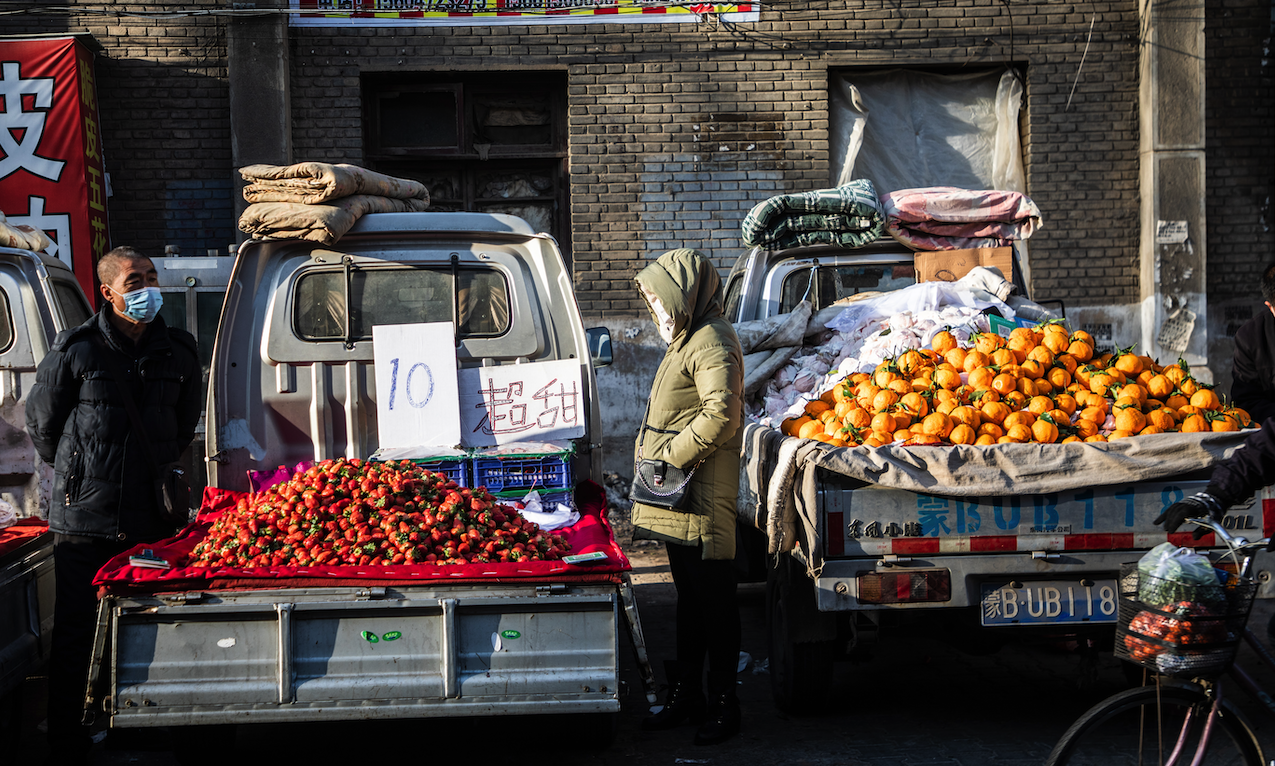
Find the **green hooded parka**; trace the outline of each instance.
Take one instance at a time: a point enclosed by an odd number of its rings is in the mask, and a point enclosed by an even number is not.
[[[740,465],[744,372],[741,346],[732,326],[722,315],[721,280],[713,264],[697,250],[681,249],[666,252],[637,275],[636,281],[668,349],[655,375],[643,428],[646,438],[638,437],[643,458],[662,460],[683,470],[703,461],[693,474],[690,486],[690,512],[681,512],[635,503],[631,514],[636,537],[689,545],[702,544],[704,560],[732,559],[735,554],[735,527]]]

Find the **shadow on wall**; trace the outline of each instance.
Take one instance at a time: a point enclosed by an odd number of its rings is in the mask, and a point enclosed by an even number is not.
[[[664,356],[666,346],[658,335],[650,318],[617,317],[603,321],[611,334],[614,361],[612,365],[598,370],[597,377],[602,423],[603,470],[631,478],[633,471],[633,451],[638,429],[644,414],[655,372]]]

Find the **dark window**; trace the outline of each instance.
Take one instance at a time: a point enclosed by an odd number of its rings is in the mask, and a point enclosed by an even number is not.
[[[455,311],[459,337],[499,336],[509,329],[509,291],[503,275],[496,271],[460,270],[454,292],[451,270],[409,269],[363,269],[350,272],[349,295],[352,309],[349,313],[349,340],[370,339],[373,325],[383,325],[454,321]],[[297,336],[308,341],[341,340],[346,339],[345,271],[315,271],[298,278],[295,295],[293,323]]]
[[[915,268],[910,265],[876,265],[860,266],[844,265],[840,266],[820,266],[817,270],[817,279],[812,282],[810,269],[799,269],[786,276],[783,282],[780,313],[789,313],[805,297],[813,303],[816,311],[857,296],[868,297],[872,295],[899,289],[915,284]]]
[[[13,323],[10,311],[10,305],[7,293],[0,289],[0,325],[0,352],[7,351],[12,346],[14,338],[14,330]]]
[[[566,107],[566,78],[561,72],[477,73],[452,73],[399,75],[365,75],[365,162],[379,172],[422,181],[431,193],[430,209],[510,214],[526,219],[533,229],[553,235],[569,263],[570,229],[568,194]]]
[[[68,329],[82,324],[89,319],[92,313],[80,289],[74,284],[60,281],[54,281],[54,291]]]

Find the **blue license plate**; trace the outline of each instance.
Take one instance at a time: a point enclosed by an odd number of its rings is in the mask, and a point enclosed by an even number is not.
[[[1012,583],[983,583],[980,603],[982,624],[986,626],[1009,625],[1107,623],[1116,622],[1118,595],[1115,579],[1018,581]]]

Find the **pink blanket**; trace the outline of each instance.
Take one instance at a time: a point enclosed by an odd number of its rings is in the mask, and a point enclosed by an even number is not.
[[[1041,225],[1041,212],[1031,199],[1018,192],[990,190],[969,190],[952,187],[932,187],[896,191],[884,195],[881,200],[887,217],[887,232],[904,244],[917,250],[940,250],[999,247],[1008,246],[1014,241],[1028,239]]]

